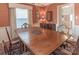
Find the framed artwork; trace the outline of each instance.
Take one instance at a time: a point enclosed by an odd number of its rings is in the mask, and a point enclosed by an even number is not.
[[[53,17],[52,18],[53,14],[52,16],[53,12],[51,11],[47,11],[46,16],[47,21],[50,22],[51,22]]]

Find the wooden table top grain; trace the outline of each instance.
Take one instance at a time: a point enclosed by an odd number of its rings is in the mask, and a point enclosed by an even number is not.
[[[66,35],[55,31],[46,29],[38,28],[30,28],[28,29],[18,29],[17,32],[18,35],[21,39],[24,44],[36,55],[47,55],[54,51],[55,49],[59,47],[62,43],[68,39]]]

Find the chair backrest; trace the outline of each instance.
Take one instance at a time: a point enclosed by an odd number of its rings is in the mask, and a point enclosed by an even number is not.
[[[78,36],[77,42],[75,46],[75,48],[72,54],[75,55],[79,55],[79,38]]]
[[[0,27],[0,41],[1,43],[3,39],[6,43],[7,42],[9,41],[8,38],[5,28],[6,27]]]
[[[7,26],[5,29],[8,37],[10,46],[12,45],[11,42],[10,36],[8,31],[7,28]]]

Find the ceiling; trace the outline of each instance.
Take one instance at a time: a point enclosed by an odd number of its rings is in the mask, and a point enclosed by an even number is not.
[[[32,5],[39,6],[46,6],[52,4],[50,3],[31,3]]]

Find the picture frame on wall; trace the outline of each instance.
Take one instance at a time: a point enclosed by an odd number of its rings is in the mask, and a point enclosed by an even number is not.
[[[50,22],[52,21],[53,12],[51,11],[47,11],[46,16],[47,21]]]

